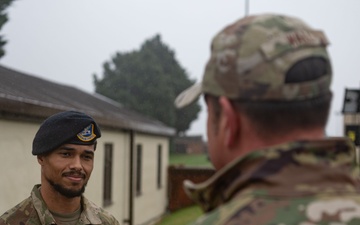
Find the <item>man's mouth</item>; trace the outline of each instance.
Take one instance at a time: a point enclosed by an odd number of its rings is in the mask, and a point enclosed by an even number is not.
[[[74,181],[78,182],[84,179],[85,179],[85,174],[81,173],[73,172],[66,172],[68,173],[64,173],[63,176],[66,177],[71,180]]]

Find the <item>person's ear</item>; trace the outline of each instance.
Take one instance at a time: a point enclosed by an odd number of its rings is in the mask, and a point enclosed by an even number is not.
[[[42,155],[37,155],[37,159],[39,164],[42,165],[44,164],[44,156]]]
[[[235,145],[238,138],[239,130],[239,118],[236,111],[229,100],[225,97],[220,97],[219,102],[221,106],[222,112],[223,121],[223,125],[225,141],[226,146],[230,148],[234,146]]]

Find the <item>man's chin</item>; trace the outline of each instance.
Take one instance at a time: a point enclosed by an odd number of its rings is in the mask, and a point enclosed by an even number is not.
[[[57,184],[50,180],[48,180],[48,181],[54,189],[56,191],[65,197],[70,198],[80,197],[83,193],[84,193],[86,184],[80,187],[77,187],[67,188],[59,184]]]
[[[81,187],[83,188],[77,189],[70,189],[62,187],[61,189],[59,188],[55,188],[55,190],[65,197],[70,198],[80,197],[84,192],[85,190],[85,186]]]

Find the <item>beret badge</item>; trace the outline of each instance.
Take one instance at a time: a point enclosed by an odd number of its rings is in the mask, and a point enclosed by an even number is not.
[[[93,140],[95,137],[96,139],[96,134],[94,132],[94,126],[95,125],[91,124],[85,128],[84,129],[84,130],[77,134],[77,137],[82,141],[87,142]]]

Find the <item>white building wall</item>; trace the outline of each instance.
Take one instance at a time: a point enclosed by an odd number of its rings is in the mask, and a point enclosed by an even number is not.
[[[0,182],[0,215],[26,198],[30,196],[30,193],[34,185],[40,183],[40,165],[38,164],[36,156],[32,156],[32,142],[39,126],[39,124],[26,122],[8,121],[0,119],[0,153],[1,157],[0,172],[1,181]]]
[[[168,202],[167,193],[167,171],[169,147],[169,139],[164,137],[136,134],[135,139],[135,146],[134,148],[136,156],[136,145],[141,143],[142,147],[142,185],[141,195],[134,197],[134,225],[145,224],[154,219],[158,218],[165,213]],[[162,184],[161,188],[158,188],[157,183],[158,149],[158,145],[162,145],[162,169],[161,176]],[[135,182],[136,171],[135,169],[134,182]],[[134,159],[136,159],[135,155]]]
[[[126,132],[122,132],[110,131],[102,130],[102,137],[98,141],[97,148],[95,152],[95,162],[93,171],[85,193],[86,197],[88,198],[96,204],[102,207],[116,217],[120,223],[128,217],[128,199],[127,195],[128,191],[129,158],[129,138]],[[105,144],[112,144],[113,146],[112,182],[112,204],[108,206],[104,207],[103,204],[104,167],[104,149]]]

